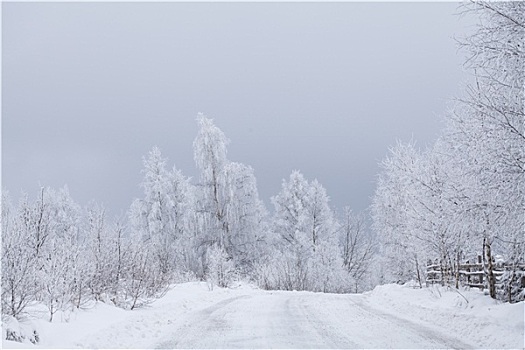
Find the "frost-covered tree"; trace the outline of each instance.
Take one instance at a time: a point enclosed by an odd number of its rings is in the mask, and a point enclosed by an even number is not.
[[[364,214],[355,214],[349,207],[345,207],[340,221],[339,236],[339,240],[342,251],[343,264],[345,268],[351,276],[354,282],[356,293],[364,289],[365,280],[371,281],[367,277],[371,272],[370,270],[375,251],[374,248],[375,242],[366,228],[366,218]]]
[[[309,290],[310,284],[309,261],[313,253],[314,242],[313,244],[312,225],[308,224],[309,215],[309,210],[308,206],[310,190],[309,184],[302,174],[298,170],[291,173],[288,181],[283,181],[280,193],[271,198],[275,209],[272,224],[272,229],[279,238],[275,243],[278,253],[274,253],[281,258],[270,262],[270,264],[275,263],[274,268],[279,275],[280,284],[275,287],[286,289]]]
[[[424,277],[423,265],[429,259],[438,259],[441,267],[442,280],[449,285],[454,280],[458,283],[458,264],[470,250],[466,245],[469,232],[462,223],[463,219],[457,210],[457,204],[463,196],[458,187],[463,178],[449,155],[449,150],[439,141],[433,148],[423,152],[416,150],[413,144],[398,143],[389,156],[382,164],[383,172],[380,176],[372,207],[372,216],[374,220],[374,227],[380,239],[387,272],[392,274],[391,278],[402,282],[411,279],[417,280],[421,287]]]
[[[259,274],[263,276],[264,284],[271,288],[325,291],[342,291],[348,281],[348,277],[345,273],[337,239],[336,225],[333,213],[329,206],[329,199],[325,190],[318,181],[308,182],[299,171],[293,171],[288,181],[283,181],[281,192],[272,198],[275,208],[272,224],[272,229],[275,237],[273,257],[264,265],[259,267]]]
[[[225,251],[225,250],[216,245],[211,246],[213,247],[209,247],[206,256],[208,261],[207,262],[208,269],[207,276],[208,281],[211,285],[212,289],[214,284],[220,287],[228,287],[234,278],[235,272],[234,265],[232,260]]]
[[[204,262],[207,248],[217,244],[233,260],[235,267],[246,272],[257,258],[261,249],[264,224],[265,209],[259,198],[254,173],[252,168],[243,164],[229,161],[226,156],[229,141],[221,130],[214,124],[212,120],[200,114],[197,119],[199,126],[199,131],[194,141],[194,158],[200,173],[200,183],[196,186],[195,201],[195,208],[197,215],[194,226],[199,235],[201,256]]]
[[[464,176],[470,179],[463,188],[465,199],[459,205],[468,218],[472,218],[470,225],[478,238],[478,246],[482,246],[483,254],[487,267],[489,290],[492,297],[496,297],[495,284],[496,280],[492,271],[494,249],[523,261],[524,243],[522,233],[525,228],[523,213],[525,209],[525,109],[524,105],[525,63],[525,53],[523,42],[525,35],[525,4],[521,2],[489,2],[482,1],[465,4],[465,10],[472,12],[480,18],[475,33],[461,41],[461,45],[469,56],[466,65],[474,74],[475,82],[467,86],[465,96],[460,98],[454,112],[449,117],[449,124],[444,137],[451,144],[457,145],[455,157],[465,171]]]
[[[34,255],[38,258],[42,257],[42,252],[51,233],[53,223],[51,219],[51,201],[49,197],[49,188],[41,188],[38,200],[33,204],[30,203],[28,195],[24,194],[21,200],[19,212],[20,217],[19,220],[23,230],[25,231],[29,238],[29,243],[34,251]]]
[[[111,231],[113,234],[113,243],[115,248],[114,253],[114,279],[113,283],[114,289],[114,294],[117,293],[125,266],[126,261],[125,241],[125,237],[126,225],[123,219],[117,218]]]
[[[109,258],[109,252],[110,246],[107,241],[105,209],[93,203],[87,209],[87,244],[90,254],[88,254],[91,269],[90,274],[89,285],[92,294],[96,300],[100,300],[102,294],[104,293],[110,279],[109,274],[110,265]]]
[[[309,196],[309,184],[302,174],[298,171],[293,171],[289,178],[289,181],[283,181],[281,191],[282,192],[271,198],[275,208],[275,212],[273,220],[273,229],[283,240],[292,245],[301,244],[302,241],[306,242],[313,242],[313,236],[308,234],[311,228],[306,226]]]
[[[144,179],[141,185],[144,191],[144,198],[135,200],[130,211],[130,219],[132,223],[132,228],[144,242],[148,242],[148,246],[152,249],[150,258],[157,260],[156,264],[167,280],[172,279],[177,270],[181,270],[179,264],[183,264],[185,259],[182,255],[184,251],[192,249],[188,241],[189,234],[188,229],[190,212],[192,205],[189,181],[180,171],[175,168],[171,171],[166,170],[166,159],[162,157],[160,149],[155,146],[144,160]]]
[[[312,243],[315,251],[316,245],[323,241],[325,241],[332,237],[335,229],[334,224],[335,224],[333,212],[329,206],[329,199],[323,186],[316,180],[313,180],[309,187],[308,204],[308,219],[310,228]]]
[[[205,216],[205,230],[206,240],[211,244],[217,243],[221,249],[230,250],[227,243],[230,239],[229,234],[229,224],[226,217],[225,206],[226,198],[222,197],[225,177],[223,174],[224,168],[228,162],[226,157],[227,151],[227,146],[230,141],[219,128],[214,125],[213,121],[200,113],[197,119],[199,127],[199,131],[193,143],[194,153],[194,160],[200,172],[199,195],[199,206],[198,210]]]
[[[4,222],[2,242],[3,255],[2,278],[3,313],[18,317],[29,303],[35,301],[41,302],[49,309],[50,322],[57,311],[63,311],[81,304],[88,293],[86,288],[88,275],[86,272],[87,260],[83,258],[84,249],[81,228],[81,217],[80,208],[71,198],[66,187],[56,192],[49,188],[43,188],[33,203],[26,194],[22,197],[16,213],[6,212],[7,206],[3,208]]]
[[[2,270],[1,281],[2,303],[2,314],[12,316],[18,318],[23,315],[25,309],[31,302],[35,301],[38,291],[38,287],[35,283],[35,275],[37,271],[37,260],[34,254],[33,246],[30,243],[29,231],[22,227],[23,222],[16,217],[16,213],[13,209],[9,200],[7,193],[3,190],[2,197]],[[20,205],[22,209],[28,202],[21,201]]]
[[[198,270],[198,259],[195,253],[196,249],[196,239],[192,224],[195,216],[195,205],[194,201],[195,195],[195,187],[190,183],[190,179],[184,175],[181,171],[174,167],[168,174],[168,183],[169,217],[171,236],[171,242],[172,246],[171,251],[175,271],[178,275],[188,273],[195,274]]]
[[[87,254],[82,255],[86,260],[85,269],[90,276],[88,282],[91,295],[94,300],[107,302],[112,301],[116,304],[120,305],[123,271],[125,271],[127,260],[129,236],[126,231],[127,227],[123,218],[116,218],[113,223],[108,221],[104,207],[95,203],[91,203],[86,210],[86,219],[85,228],[87,237],[85,245]]]
[[[350,284],[350,278],[343,266],[344,264],[339,245],[337,234],[337,224],[332,210],[329,205],[329,198],[324,187],[316,179],[309,183],[306,221],[305,222],[311,236],[312,250],[312,258],[310,264],[311,277],[313,284],[312,290],[326,292],[340,292],[347,291]]]
[[[144,198],[141,202],[143,221],[143,225],[140,229],[143,239],[150,242],[154,252],[152,252],[157,260],[160,270],[167,275],[172,271],[174,258],[172,255],[173,251],[174,233],[171,229],[171,223],[169,219],[170,201],[168,197],[168,190],[169,186],[168,177],[168,173],[165,167],[167,161],[162,156],[159,148],[154,147],[147,157],[143,160],[144,167],[143,171],[144,175],[144,179],[141,185],[144,191]]]
[[[148,304],[165,293],[168,286],[166,282],[165,277],[158,265],[158,260],[154,258],[152,251],[154,251],[148,244],[135,239],[130,239],[125,246],[125,263],[122,269],[121,276],[121,293],[119,302],[120,306],[133,310],[138,307]]]
[[[77,272],[82,262],[79,258],[81,250],[80,241],[80,207],[71,199],[67,187],[57,191],[48,190],[50,210],[50,221],[53,225],[40,262],[42,265],[39,271],[39,278],[42,288],[40,297],[49,310],[51,322],[56,311],[64,311],[73,306],[79,290],[85,277]]]
[[[460,42],[469,55],[466,65],[474,75],[474,83],[468,85],[464,94],[448,117],[445,130],[435,145],[424,153],[405,152],[399,145],[392,156],[383,163],[383,172],[379,179],[372,209],[375,229],[383,240],[383,250],[392,252],[401,267],[403,256],[410,256],[410,247],[441,263],[444,283],[451,283],[453,276],[458,287],[460,259],[482,253],[490,295],[496,298],[495,254],[507,256],[512,266],[517,267],[523,260],[525,242],[523,238],[525,201],[525,139],[524,108],[525,58],[523,44],[525,33],[525,8],[523,2],[479,2],[466,3],[465,9],[479,16],[478,26],[472,35]],[[509,291],[513,282],[502,282]],[[508,276],[515,276],[515,271]]]
[[[414,184],[416,180],[413,175],[420,157],[413,144],[405,144],[399,143],[396,147],[392,148],[390,154],[381,164],[382,171],[378,178],[376,191],[372,200],[371,213],[373,221],[373,226],[381,246],[380,252],[383,263],[386,282],[405,282],[412,279],[416,279],[421,283],[422,277],[422,265],[426,260],[421,257],[424,253],[424,248],[422,243],[411,229],[411,196],[414,192]]]
[[[228,162],[223,170],[224,181],[224,185],[221,189],[223,192],[222,196],[225,200],[224,210],[229,234],[228,236],[227,247],[229,247],[236,266],[248,268],[259,258],[264,248],[264,235],[266,211],[262,202],[259,198],[255,175],[252,168],[243,164],[235,162]]]

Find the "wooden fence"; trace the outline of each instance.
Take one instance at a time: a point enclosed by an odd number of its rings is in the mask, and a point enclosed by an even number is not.
[[[426,274],[426,285],[439,284],[444,284],[443,278],[448,278],[450,283],[455,282],[457,273],[459,277],[459,283],[464,286],[468,286],[472,288],[478,288],[481,290],[488,288],[487,277],[487,267],[483,262],[480,255],[475,262],[466,261],[465,263],[459,264],[459,269],[444,268],[437,259],[434,261],[429,260],[427,263]],[[518,278],[517,285],[523,290],[525,287],[525,264],[521,264],[517,266],[512,266],[506,263],[498,261],[493,261],[493,273],[496,278],[496,287],[500,288],[501,277],[505,274],[505,271],[512,271],[512,269],[518,272]]]

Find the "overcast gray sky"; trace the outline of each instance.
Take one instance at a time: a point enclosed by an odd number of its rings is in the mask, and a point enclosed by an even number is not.
[[[461,92],[460,86],[467,76],[462,67],[463,55],[458,52],[453,36],[462,37],[469,29],[470,21],[457,15],[457,3],[78,3],[4,3],[2,15],[2,157],[2,181],[16,202],[22,188],[33,196],[41,185],[60,187],[67,184],[74,199],[85,205],[91,198],[105,204],[113,215],[127,210],[133,198],[141,196],[142,158],[154,145],[159,146],[165,156],[188,176],[196,177],[191,144],[197,132],[196,116],[199,111],[212,118],[231,140],[228,155],[231,160],[250,164],[255,170],[260,194],[269,209],[273,208],[268,198],[278,193],[283,178],[287,178],[293,169],[300,169],[308,180],[317,178],[326,188],[336,209],[348,204],[357,211],[367,208],[374,190],[378,164],[397,139],[414,139],[421,147],[436,140],[449,99]]]

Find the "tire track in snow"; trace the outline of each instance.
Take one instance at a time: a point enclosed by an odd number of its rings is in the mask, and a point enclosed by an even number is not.
[[[213,315],[218,311],[230,304],[240,299],[251,297],[247,295],[241,295],[224,300],[206,308],[198,311],[191,317],[180,327],[176,331],[172,336],[172,340],[165,341],[157,346],[156,349],[183,348],[217,348],[217,344],[205,346],[208,344],[215,344],[208,339],[213,338],[216,343],[220,338],[220,333],[225,331],[226,323],[221,315]]]
[[[341,295],[299,292],[267,292],[257,291],[224,300],[186,316],[166,341],[160,343],[157,348],[321,348],[446,348],[473,348],[471,345],[400,316],[390,314],[364,304],[360,295]]]
[[[306,328],[303,333],[308,335],[317,334],[310,347],[317,348],[344,349],[359,348],[361,347],[352,340],[345,332],[341,332],[332,322],[327,322],[328,320],[320,316],[312,307],[310,299],[304,296],[290,296],[287,301],[287,305],[306,322],[302,322],[304,328]],[[293,307],[289,306],[293,303]],[[312,295],[315,299],[315,294]]]
[[[363,304],[362,302],[357,302],[354,300],[350,300],[350,302],[365,311],[378,317],[382,318],[394,324],[401,325],[406,329],[408,329],[418,334],[422,337],[432,342],[438,342],[442,344],[438,346],[452,349],[472,349],[477,347],[466,343],[461,340],[442,333],[424,325],[397,316],[371,307]]]

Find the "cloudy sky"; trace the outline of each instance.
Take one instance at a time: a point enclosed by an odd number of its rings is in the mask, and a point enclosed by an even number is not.
[[[308,179],[317,178],[326,188],[336,209],[348,204],[357,211],[367,208],[374,190],[378,163],[397,140],[415,140],[421,147],[430,144],[437,136],[451,98],[458,95],[467,76],[462,67],[464,59],[453,38],[465,36],[471,25],[468,19],[459,17],[456,3],[106,3],[2,3],[2,184],[16,201],[22,189],[34,196],[41,185],[60,187],[67,184],[74,199],[83,205],[92,199],[104,203],[112,215],[126,211],[133,198],[140,196],[142,157],[155,145],[160,147],[170,167],[174,165],[189,176],[196,177],[192,148],[197,129],[195,119],[199,111],[212,118],[231,140],[228,155],[231,160],[249,164],[255,169],[261,197],[271,209],[269,198],[280,190],[281,182],[295,169],[301,170]]]

